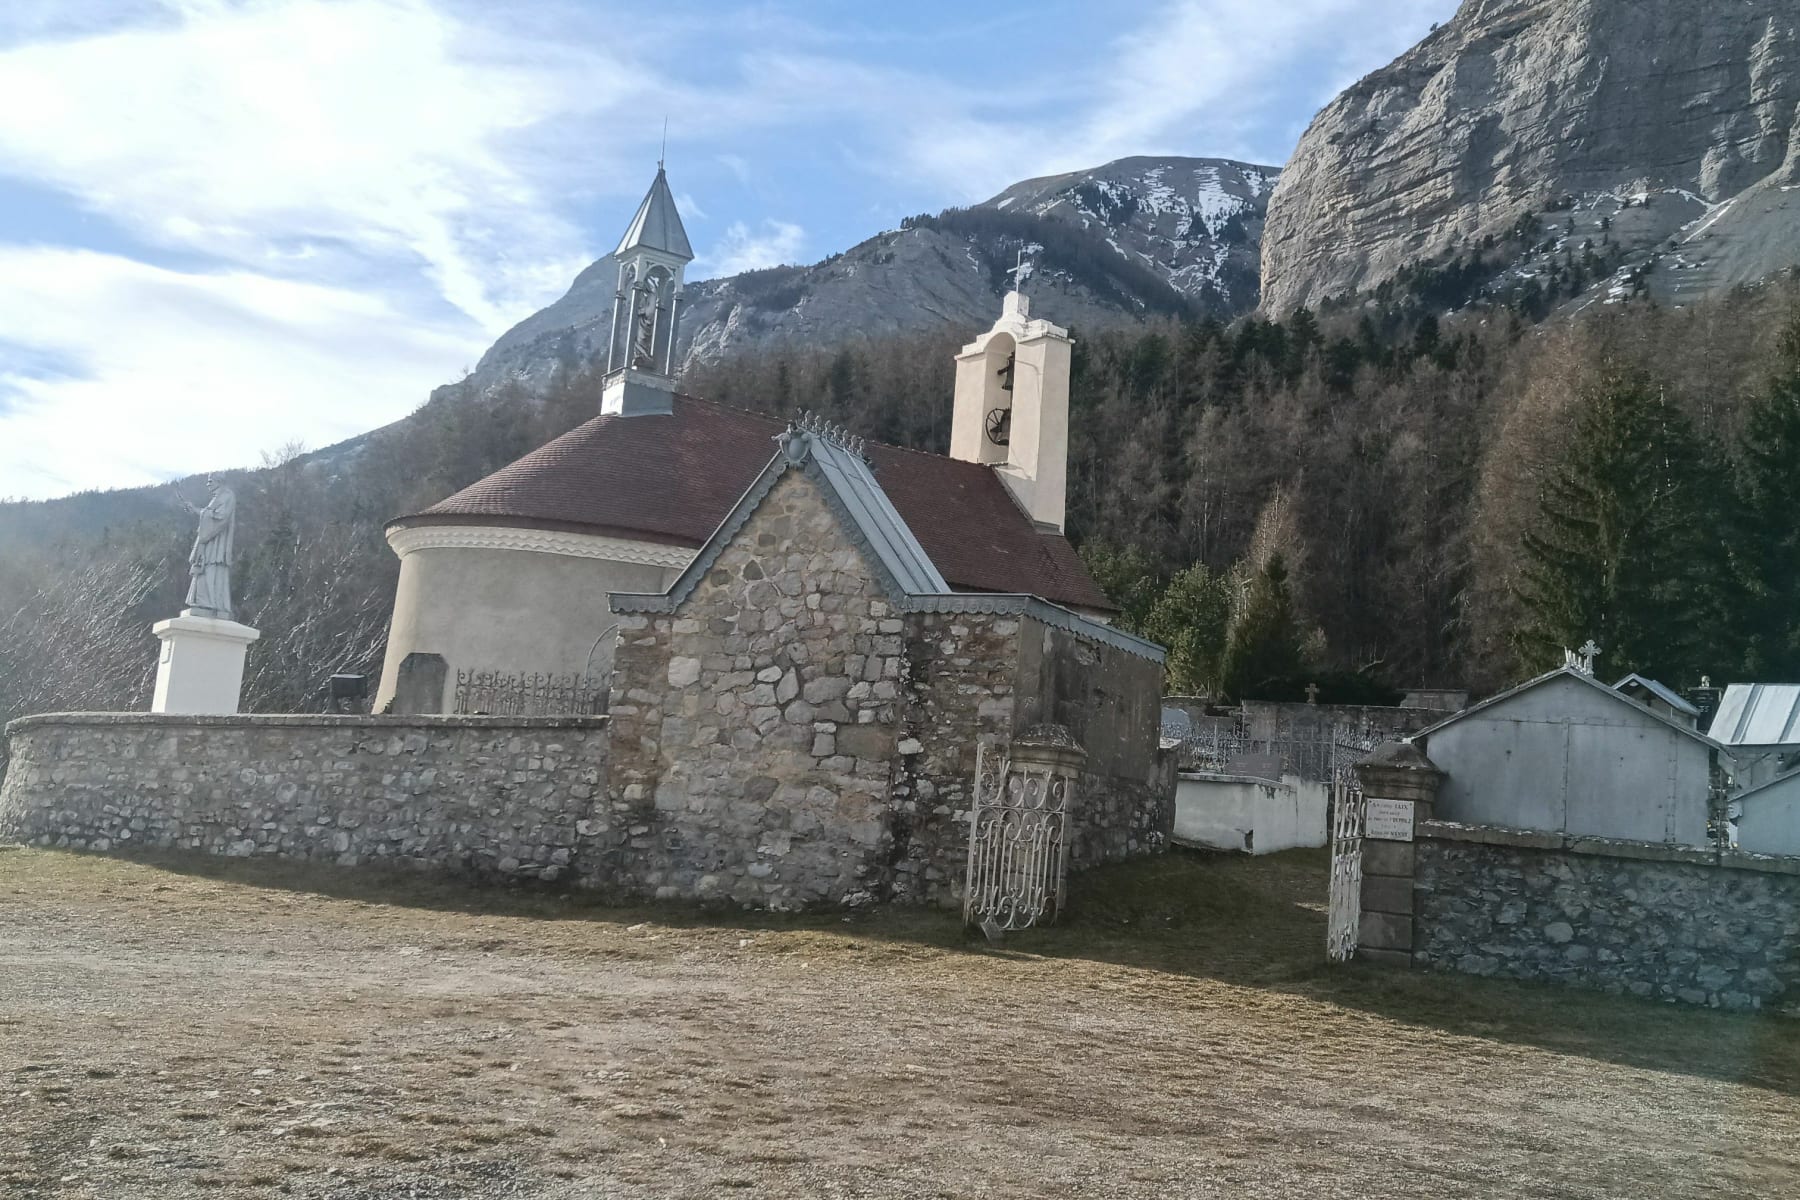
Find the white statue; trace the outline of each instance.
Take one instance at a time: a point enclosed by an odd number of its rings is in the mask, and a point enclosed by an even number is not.
[[[211,495],[204,508],[196,507],[177,493],[183,508],[200,519],[189,560],[190,580],[184,615],[232,620],[230,573],[235,531],[235,496],[232,490],[210,474],[205,481]]]

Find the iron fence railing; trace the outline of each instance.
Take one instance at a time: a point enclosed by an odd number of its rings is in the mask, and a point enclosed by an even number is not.
[[[1196,719],[1183,729],[1165,728],[1164,735],[1178,741],[1178,766],[1183,771],[1222,773],[1251,773],[1261,770],[1318,782],[1331,782],[1339,771],[1348,768],[1382,742],[1382,734],[1329,721],[1257,732],[1242,715]]]
[[[511,673],[458,670],[455,683],[453,713],[465,715],[544,716],[569,715],[598,715],[607,712],[609,687],[603,682],[578,674]]]

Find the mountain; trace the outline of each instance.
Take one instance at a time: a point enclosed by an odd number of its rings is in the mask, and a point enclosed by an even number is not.
[[[1757,280],[1800,261],[1800,18],[1793,0],[1466,0],[1453,19],[1392,63],[1350,87],[1320,113],[1303,136],[1269,201],[1262,251],[1263,306],[1274,315],[1447,268],[1464,269],[1480,254],[1481,287],[1561,283],[1580,254],[1597,299],[1644,291],[1673,302]]]
[[[1024,181],[977,206],[917,217],[811,266],[784,266],[686,285],[677,354],[690,363],[777,343],[831,344],[958,325],[975,329],[991,322],[1023,248],[1035,247],[1028,286],[1036,315],[1079,329],[1128,324],[1152,315],[1197,312],[1228,318],[1255,308],[1259,293],[1257,268],[1263,213],[1278,170],[1218,159],[1133,157],[1088,170]],[[602,352],[611,320],[617,269],[610,255],[584,269],[563,297],[506,332],[481,359],[468,384],[485,393],[513,381],[539,391],[561,366],[578,367]]]
[[[1128,157],[1094,169],[1032,179],[1013,185],[985,203],[984,207],[1054,218],[1104,231],[1111,248],[1164,275],[1172,286],[1201,305],[1214,305],[1234,314],[1254,309],[1260,292],[1260,246],[1265,208],[1280,170],[1217,159]]]

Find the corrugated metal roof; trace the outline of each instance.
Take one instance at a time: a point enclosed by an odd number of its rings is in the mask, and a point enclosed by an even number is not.
[[[622,256],[634,248],[643,247],[668,253],[690,261],[694,256],[663,169],[659,164],[657,175],[615,252],[615,256]]]
[[[1727,746],[1769,746],[1800,745],[1800,684],[1732,684],[1725,689],[1709,731],[1714,739]]]
[[[1623,693],[1629,685],[1639,685],[1679,712],[1696,717],[1700,715],[1698,708],[1674,691],[1656,680],[1633,673],[1613,684],[1614,689]]]

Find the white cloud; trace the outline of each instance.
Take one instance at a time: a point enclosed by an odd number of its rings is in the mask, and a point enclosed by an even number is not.
[[[608,58],[509,44],[415,0],[265,0],[242,5],[187,4],[172,19],[100,35],[29,42],[0,54],[0,115],[0,160],[0,171],[63,190],[148,243],[220,257],[258,269],[290,269],[310,251],[344,247],[366,268],[371,261],[421,268],[440,296],[490,330],[500,330],[582,263],[580,238],[506,152],[508,138],[554,117],[606,108],[645,85],[638,73]]]
[[[754,233],[744,222],[735,222],[728,228],[719,244],[699,262],[696,276],[719,277],[797,262],[801,254],[805,239],[805,231],[801,225],[766,219]]]
[[[463,367],[471,333],[465,320],[435,326],[409,320],[369,293],[271,278],[245,272],[185,273],[89,251],[0,246],[0,494],[41,497],[84,488],[140,485],[207,468],[252,464],[261,452],[295,439],[319,447],[364,431],[401,415]],[[30,360],[79,364],[75,372],[28,370]]]

